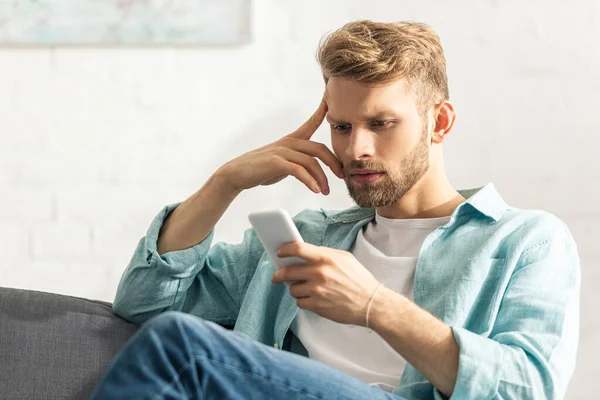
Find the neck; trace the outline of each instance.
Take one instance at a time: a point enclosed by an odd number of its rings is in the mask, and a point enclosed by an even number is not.
[[[448,180],[442,163],[438,163],[436,167],[432,165],[426,173],[404,196],[394,203],[390,205],[377,208],[377,213],[384,217],[394,219],[425,218],[434,218],[448,216],[465,200],[452,186]]]

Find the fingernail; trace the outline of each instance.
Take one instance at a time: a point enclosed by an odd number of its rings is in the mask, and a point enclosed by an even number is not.
[[[314,184],[312,187],[313,191],[315,191],[315,193],[319,193],[320,192],[320,188],[318,184]]]
[[[325,184],[323,193],[326,195],[328,195],[330,192],[330,190],[327,184],[326,186]]]

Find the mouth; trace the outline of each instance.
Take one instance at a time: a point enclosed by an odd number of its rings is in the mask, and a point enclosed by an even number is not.
[[[370,184],[375,182],[379,180],[385,173],[383,172],[370,172],[368,173],[356,173],[351,175],[352,181],[357,183],[366,184]]]

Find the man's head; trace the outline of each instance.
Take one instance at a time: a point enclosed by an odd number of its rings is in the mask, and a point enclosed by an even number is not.
[[[357,21],[348,24],[329,35],[321,44],[318,51],[318,59],[327,86],[325,94],[329,110],[327,118],[331,126],[332,145],[335,153],[344,166],[349,193],[358,205],[365,207],[382,207],[394,203],[415,186],[431,168],[439,168],[442,161],[441,150],[434,149],[434,144],[440,144],[453,125],[454,115],[449,99],[445,58],[438,36],[427,25],[416,23],[377,23],[369,21]],[[383,175],[372,183],[361,183],[350,175],[360,169],[383,171]]]

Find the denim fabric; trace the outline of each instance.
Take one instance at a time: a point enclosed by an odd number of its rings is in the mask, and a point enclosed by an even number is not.
[[[108,367],[106,373],[91,396],[91,400],[119,400],[146,399],[179,400],[201,399],[230,400],[306,399],[341,400],[362,399],[385,400],[403,400],[400,396],[388,393],[321,363],[289,352],[279,351],[208,321],[180,312],[167,312],[149,320],[129,342]]]
[[[534,210],[521,210],[507,205],[491,183],[482,188],[459,191],[467,200],[454,210],[449,222],[432,232],[426,239],[419,254],[414,279],[414,302],[450,326],[460,348],[458,376],[452,399],[523,398],[562,398],[574,369],[578,341],[580,268],[576,245],[565,224],[550,213]],[[146,235],[140,242],[120,282],[114,304],[115,312],[132,322],[141,323],[166,310],[183,311],[223,325],[234,325],[234,332],[264,344],[287,350],[294,349],[288,345],[298,339],[288,330],[299,309],[285,286],[270,284],[274,268],[253,229],[246,230],[241,244],[219,242],[211,246],[215,230],[201,243],[188,249],[159,255],[156,250],[158,234],[165,218],[176,208],[176,204],[165,207],[153,221]],[[342,211],[304,210],[293,218],[306,242],[349,251],[359,230],[374,219],[375,210],[356,206]],[[444,397],[413,367],[408,364],[394,393],[410,399],[440,399]]]

